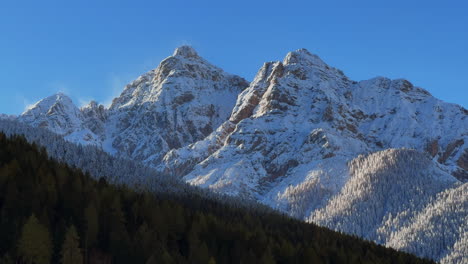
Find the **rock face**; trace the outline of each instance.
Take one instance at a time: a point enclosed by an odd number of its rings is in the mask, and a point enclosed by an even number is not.
[[[133,82],[126,86],[121,95],[114,100],[109,110],[109,127],[112,132],[109,136],[113,138],[112,149],[118,153],[139,160],[144,160],[152,164],[157,164],[168,150],[183,147],[206,137],[228,118],[238,94],[249,84],[240,77],[228,74],[204,60],[190,47],[185,46],[176,49],[173,55],[161,62],[158,68],[143,75]]]
[[[451,174],[460,169],[456,162],[466,145],[468,122],[463,108],[437,100],[424,90],[414,86],[406,80],[392,80],[381,77],[366,81],[356,82],[350,80],[338,70],[327,65],[316,56],[305,50],[298,50],[287,55],[283,62],[266,63],[260,70],[251,85],[241,93],[228,121],[209,137],[188,147],[171,151],[165,158],[165,166],[170,167],[170,171],[178,171],[190,182],[215,189],[227,189],[231,192],[263,197],[266,186],[280,178],[291,179],[292,175],[307,174],[309,170],[317,167],[317,163],[330,158],[348,160],[362,153],[367,153],[388,148],[412,148],[422,151],[428,150]],[[238,191],[229,184],[241,180],[237,177],[232,177],[229,172],[240,172],[232,166],[242,163],[245,170],[241,173],[252,184],[241,184]],[[194,170],[186,175],[187,169],[181,170],[177,169],[178,164],[195,164]],[[226,184],[217,184],[225,179]]]
[[[79,109],[72,103],[71,99],[62,94],[58,94],[47,98],[38,103],[19,117],[21,121],[36,126],[46,127],[74,142],[99,145],[107,152],[124,157],[136,160],[144,161],[149,164],[158,164],[165,153],[172,149],[183,147],[204,138],[220,125],[227,120],[234,105],[238,94],[249,85],[245,80],[237,76],[228,74],[208,62],[199,56],[193,48],[184,46],[176,49],[173,55],[163,60],[157,68],[139,77],[125,87],[121,95],[113,100],[112,104],[108,110],[94,102]]]
[[[73,103],[69,97],[62,93],[58,93],[40,101],[27,110],[19,117],[21,121],[39,127],[47,128],[60,134],[67,135],[76,131],[82,129],[82,116],[80,111]]]
[[[457,163],[460,168],[468,171],[468,149],[465,149],[463,153],[458,160]]]
[[[6,120],[15,120],[16,118],[16,116],[15,115],[11,115],[3,114],[0,113],[0,121],[1,119]]]
[[[466,199],[468,147],[468,111],[460,106],[443,102],[406,80],[380,77],[358,82],[351,80],[340,71],[326,64],[317,56],[304,49],[288,53],[282,62],[266,62],[250,84],[240,77],[228,74],[204,60],[192,48],[185,46],[179,48],[156,68],[128,84],[108,109],[93,102],[78,110],[68,98],[61,94],[44,99],[17,119],[35,126],[46,127],[73,142],[97,145],[112,154],[144,162],[162,172],[180,178],[189,183],[219,192],[251,198],[296,217],[367,238],[383,244],[449,263],[454,259],[460,259],[460,245],[466,244]],[[451,222],[454,216],[458,229],[437,224]],[[440,238],[445,244],[435,243]]]
[[[462,185],[460,181],[466,181],[463,150],[467,147],[468,121],[465,109],[436,99],[423,89],[414,86],[406,80],[392,80],[380,77],[356,83],[305,50],[298,50],[287,55],[283,62],[265,63],[250,86],[241,93],[229,119],[208,137],[186,147],[169,151],[164,158],[160,170],[178,175],[191,184],[209,188],[219,192],[251,198],[300,218],[348,233],[352,233],[380,243],[430,258],[449,261],[451,249],[466,241],[460,236],[468,229],[465,221],[467,216],[466,183]],[[361,171],[370,171],[370,176],[353,183],[354,176]],[[355,159],[361,154],[376,153],[364,162]],[[431,203],[438,200],[437,208],[448,206],[440,216]],[[435,237],[426,236],[433,230],[442,235]],[[458,222],[450,228],[438,223]],[[339,213],[333,213],[333,208],[343,208]],[[410,148],[415,150],[395,150],[395,148]],[[362,199],[360,192],[369,191]],[[355,201],[348,206],[343,205],[348,201]],[[456,194],[463,195],[457,199],[452,198]],[[385,181],[373,181],[382,177]],[[432,230],[425,229],[423,222]]]
[[[78,142],[82,144],[100,145],[100,141],[97,135],[92,132],[87,126],[85,122],[86,118],[80,110],[73,103],[69,97],[62,93],[59,93],[48,97],[38,102],[27,110],[17,118],[19,121],[38,127],[46,128],[56,133],[64,136],[68,140],[74,142]]]

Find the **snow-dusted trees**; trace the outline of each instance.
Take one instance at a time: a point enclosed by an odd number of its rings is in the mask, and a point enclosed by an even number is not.
[[[320,224],[343,232],[355,234],[388,246],[449,263],[460,263],[460,259],[466,259],[466,245],[468,197],[467,193],[468,183],[462,184],[441,170],[423,154],[414,150],[402,149],[389,149],[354,159],[346,165],[331,159],[335,166],[333,171],[317,170],[317,175],[298,185],[291,185],[276,197],[278,208],[287,212],[292,216]],[[185,184],[173,178],[156,173],[150,168],[131,161],[109,155],[96,147],[75,145],[44,129],[30,127],[14,121],[0,120],[0,129],[9,135],[22,134],[31,142],[44,146],[49,156],[74,167],[80,168],[95,178],[105,178],[107,182],[130,186],[137,189],[156,192],[160,195],[175,194],[180,197],[189,197],[196,195],[220,201],[233,208],[251,209],[269,211],[266,207],[260,207],[257,203],[217,194]],[[96,205],[88,204],[85,210],[86,230],[83,236],[85,245],[92,246],[96,243],[96,234],[100,228],[96,220]],[[19,168],[13,161],[0,176],[5,176]],[[5,211],[15,205],[5,201]],[[52,194],[55,186],[44,186],[50,189]],[[14,197],[14,192],[8,195]]]
[[[20,169],[1,178],[0,191],[0,263],[20,262],[25,263],[84,263],[134,263],[330,263],[433,263],[414,256],[370,243],[363,240],[299,221],[277,213],[236,207],[199,195],[194,191],[182,196],[165,193],[138,192],[126,187],[109,184],[103,179],[95,180],[77,169],[71,168],[48,158],[46,154],[20,137],[7,138],[0,132],[0,171],[16,167]],[[6,191],[11,186],[22,191],[22,201],[17,203],[12,212],[5,201],[18,197],[12,192]],[[43,186],[48,184],[56,185],[55,192],[60,198],[59,205],[47,196],[51,192]],[[91,241],[93,231],[98,233],[96,242],[86,243],[88,235]],[[92,221],[100,225],[91,231]],[[23,230],[15,223],[25,223]],[[88,252],[83,258],[80,248]],[[33,214],[40,215],[39,219],[29,216]],[[55,242],[53,247],[49,237],[53,237]],[[93,211],[96,206],[97,216],[93,217]]]
[[[360,156],[349,163],[349,179],[339,193],[334,196],[327,202],[326,206],[313,212],[308,220],[347,233],[351,233],[382,244],[436,260],[440,260],[452,250],[460,237],[468,229],[468,198],[467,193],[468,183],[462,184],[449,175],[442,171],[424,154],[414,150],[404,149],[389,149],[364,156]]]
[[[180,183],[176,180],[157,173],[152,169],[141,164],[130,160],[112,156],[95,146],[89,146],[77,145],[64,140],[62,136],[53,133],[45,129],[38,128],[34,128],[19,122],[0,119],[0,131],[2,131],[7,135],[23,135],[29,142],[33,142],[39,146],[44,147],[50,157],[74,167],[79,168],[93,177],[98,178],[104,177],[110,183],[130,185],[135,188],[143,188],[149,190],[153,190],[176,191],[179,187]]]

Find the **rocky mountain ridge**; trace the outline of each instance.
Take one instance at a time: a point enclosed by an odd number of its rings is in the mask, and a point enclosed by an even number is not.
[[[134,160],[144,161],[150,165],[156,165],[165,153],[172,149],[182,147],[201,139],[208,135],[227,119],[239,93],[249,84],[240,77],[228,74],[216,67],[197,55],[196,51],[192,47],[184,46],[175,50],[174,54],[162,61],[158,67],[139,77],[134,81],[126,86],[120,96],[114,99],[110,107],[106,108],[93,101],[80,109],[75,106],[69,97],[61,93],[45,98],[19,116],[19,120],[33,126],[45,127],[58,134],[64,135],[66,139],[76,143],[97,145],[109,153]]]
[[[460,106],[443,102],[431,96],[426,90],[412,85],[409,81],[401,79],[393,80],[381,77],[359,82],[352,81],[339,70],[329,66],[317,56],[303,49],[289,53],[282,62],[266,62],[250,84],[240,77],[228,74],[200,57],[192,47],[182,46],[175,50],[173,55],[162,61],[157,68],[141,76],[125,87],[121,95],[114,99],[110,107],[106,108],[93,101],[79,110],[63,92],[41,100],[17,118],[30,125],[45,127],[77,143],[99,145],[107,152],[146,162],[152,165],[161,167],[161,159],[172,160],[176,152],[218,134],[215,130],[221,129],[220,133],[226,133],[241,122],[250,120],[263,121],[273,118],[284,122],[283,127],[310,124],[322,130],[314,131],[333,139],[333,134],[352,142],[353,149],[334,146],[342,151],[348,151],[351,156],[389,148],[414,148],[428,153],[456,177],[462,180],[468,179],[466,171],[468,167],[467,110]],[[336,155],[324,148],[321,157]],[[178,168],[178,175],[183,177],[186,170]],[[300,129],[311,132],[310,127]]]
[[[33,126],[45,127],[74,143],[95,145],[116,156],[141,161],[162,173],[180,178],[189,183],[219,192],[251,198],[296,217],[367,238],[383,244],[449,263],[463,263],[467,254],[460,245],[466,242],[468,197],[466,188],[468,177],[468,111],[460,106],[440,101],[424,90],[403,79],[392,80],[382,77],[357,82],[350,79],[341,71],[328,65],[317,56],[304,49],[288,53],[282,62],[266,62],[250,84],[240,77],[226,73],[199,56],[192,47],[182,46],[155,69],[141,76],[125,87],[108,109],[93,102],[79,110],[64,94],[54,95],[39,102],[20,116],[18,120]],[[427,225],[436,233],[428,236]],[[444,244],[432,242],[443,238]]]

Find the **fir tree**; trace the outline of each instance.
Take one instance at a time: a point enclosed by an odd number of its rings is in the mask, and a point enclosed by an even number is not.
[[[81,251],[79,247],[79,237],[76,230],[74,226],[72,225],[67,231],[61,252],[61,263],[66,264],[83,264],[83,257]]]
[[[45,264],[50,263],[52,254],[52,244],[49,232],[47,228],[41,225],[33,213],[24,225],[22,231],[18,247],[18,252],[20,256],[26,263]]]
[[[93,202],[85,209],[84,216],[85,214],[86,226],[86,246],[88,247],[92,247],[96,244],[99,227],[98,218],[98,213],[96,207]]]

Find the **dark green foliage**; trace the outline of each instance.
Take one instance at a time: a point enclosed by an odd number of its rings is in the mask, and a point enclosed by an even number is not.
[[[67,231],[65,238],[65,242],[64,240],[61,251],[61,263],[64,264],[83,264],[83,258],[81,250],[79,246],[79,243],[80,239],[74,226],[72,225]]]
[[[24,225],[22,229],[18,244],[18,257],[26,263],[46,264],[50,263],[52,252],[52,244],[50,240],[50,235],[48,230],[45,226],[41,225],[33,213],[28,219]]]
[[[51,247],[53,251],[51,263],[57,263],[61,261],[64,241],[76,241],[65,247],[82,252],[85,263],[272,263],[427,263],[431,262],[346,235],[289,218],[280,214],[245,206],[225,203],[189,192],[180,195],[161,193],[155,194],[136,192],[122,186],[109,185],[105,179],[95,180],[77,170],[49,159],[44,151],[28,143],[21,137],[7,138],[0,132],[0,263],[10,263],[23,257],[23,250],[18,250],[23,226],[33,214],[37,216],[35,223],[50,233]],[[76,234],[73,230],[66,233],[70,226],[76,227]]]

